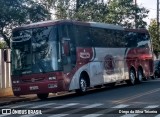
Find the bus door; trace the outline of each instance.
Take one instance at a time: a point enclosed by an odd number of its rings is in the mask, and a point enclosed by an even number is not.
[[[72,71],[76,64],[76,48],[75,44],[74,39],[72,28],[72,25],[62,25],[61,28],[61,39],[62,49],[62,53],[63,69],[64,73],[68,73]]]
[[[64,73],[70,72],[72,69],[71,59],[70,50],[70,39],[64,38],[62,40],[62,55],[63,67]]]

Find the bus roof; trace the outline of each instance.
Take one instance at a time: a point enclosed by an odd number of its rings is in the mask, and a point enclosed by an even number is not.
[[[79,25],[88,26],[102,28],[111,29],[124,30],[121,26],[110,24],[95,22],[83,22],[79,21],[67,20],[48,20],[50,21],[45,21],[34,23],[33,23],[26,25],[15,28],[14,30],[19,30],[33,28],[48,26],[55,25],[55,24],[70,23],[75,25]]]
[[[26,25],[15,28],[14,30],[20,30],[33,28],[42,27],[54,25],[59,24],[68,23],[76,25],[80,25],[93,27],[102,28],[109,29],[122,30],[136,32],[148,33],[149,32],[145,29],[126,29],[118,25],[104,23],[94,22],[84,22],[80,21],[68,20],[51,20],[47,21],[40,21],[42,22],[33,23]]]
[[[123,30],[133,32],[145,33],[149,33],[147,29],[128,29],[126,28]]]

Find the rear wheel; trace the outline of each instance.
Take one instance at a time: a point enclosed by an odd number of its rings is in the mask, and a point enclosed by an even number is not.
[[[156,76],[154,75],[149,77],[154,80],[155,78],[156,80]]]
[[[42,100],[44,100],[48,98],[49,93],[44,93],[46,94],[37,94],[37,97]]]
[[[114,82],[113,83],[109,83],[108,86],[113,87],[117,84]]]
[[[138,71],[138,75],[136,76],[138,76],[137,81],[139,83],[141,83],[143,79],[143,72],[140,68]]]
[[[87,83],[86,79],[82,77],[83,78],[80,78],[79,82],[79,86],[80,88],[76,90],[76,93],[81,94],[82,94],[86,93],[87,89]]]
[[[132,85],[136,84],[135,83],[136,77],[135,72],[132,68],[129,73],[129,81],[128,79],[127,84]]]
[[[158,73],[156,71],[153,76],[150,77],[153,79],[159,78],[158,77]]]

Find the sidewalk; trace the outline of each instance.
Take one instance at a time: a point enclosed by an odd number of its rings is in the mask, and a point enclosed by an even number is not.
[[[14,103],[19,102],[32,100],[37,98],[37,96],[35,95],[25,95],[18,97],[14,96],[11,88],[8,88],[4,89],[0,89],[0,107],[5,105]]]
[[[29,101],[35,99],[37,99],[37,96],[35,95],[24,95],[19,97],[13,96],[0,97],[0,107],[6,105],[18,102]]]

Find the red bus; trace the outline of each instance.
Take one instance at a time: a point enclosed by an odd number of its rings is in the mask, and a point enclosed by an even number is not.
[[[13,91],[15,96],[30,94],[37,94],[38,98],[43,99],[47,98],[50,93],[54,93],[64,91],[75,91],[78,93],[85,93],[88,88],[104,85],[114,84],[118,82],[125,81],[129,84],[133,85],[137,83],[141,83],[143,79],[146,79],[153,75],[153,60],[151,44],[149,35],[147,30],[137,29],[125,29],[120,26],[109,24],[100,23],[94,22],[84,22],[65,20],[58,20],[56,21],[48,21],[36,23],[16,28],[13,31],[12,39],[11,52],[12,85]]]

